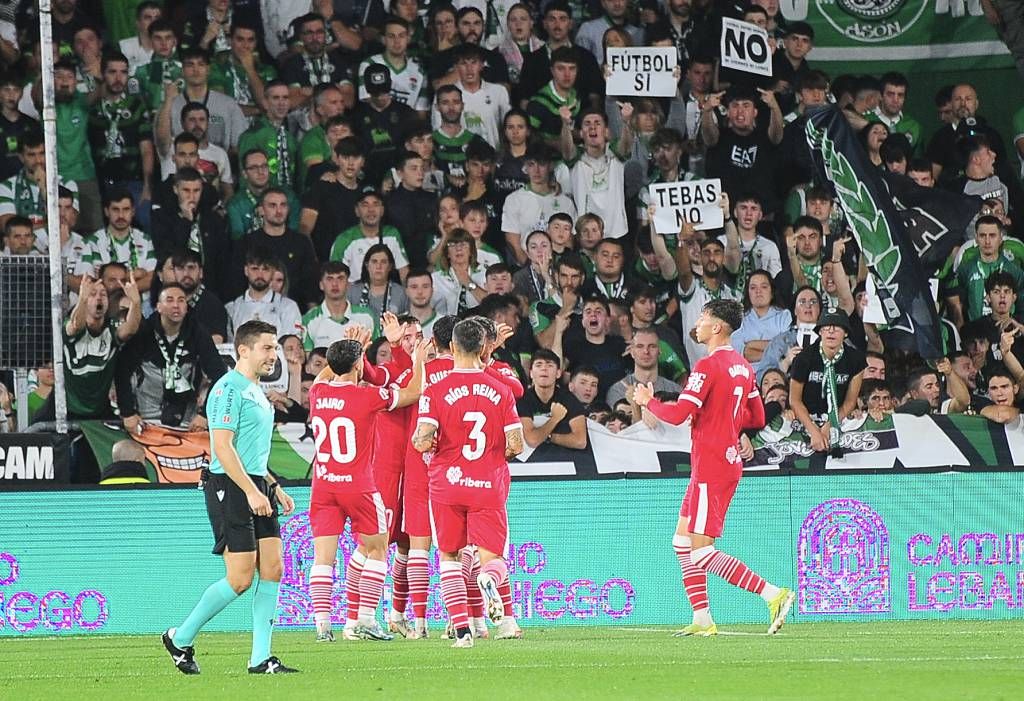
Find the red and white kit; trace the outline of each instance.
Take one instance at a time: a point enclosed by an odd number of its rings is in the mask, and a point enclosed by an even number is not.
[[[507,432],[521,428],[512,393],[504,381],[483,370],[458,369],[426,389],[420,400],[418,422],[437,426],[437,448],[429,466],[429,490],[435,542],[441,552],[456,552],[470,543],[496,554],[504,553],[508,537],[506,506],[509,480],[505,453]]]
[[[647,407],[658,418],[678,425],[688,417],[693,416],[692,431],[691,478],[680,511],[680,517],[689,517],[689,532],[714,537],[721,536],[727,511],[742,473],[742,463],[737,446],[740,432],[745,429],[764,426],[764,408],[756,386],[756,375],[750,364],[730,346],[723,346],[697,361],[676,404],[668,404],[652,399]]]
[[[309,391],[310,421],[314,436],[315,446],[310,514],[313,537],[340,535],[343,531],[346,519],[350,519],[353,532],[369,535],[384,533],[388,530],[386,507],[377,488],[373,467],[375,430],[378,412],[394,410],[398,401],[398,391],[390,387],[362,387],[346,382],[317,382]]]

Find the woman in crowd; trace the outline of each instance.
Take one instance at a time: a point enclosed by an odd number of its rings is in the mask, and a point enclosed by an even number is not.
[[[395,313],[404,312],[408,305],[404,288],[393,280],[395,271],[395,262],[393,254],[386,244],[379,243],[372,245],[367,251],[362,262],[360,282],[349,285],[347,296],[349,303],[369,307],[378,320],[386,310]]]
[[[501,148],[497,156],[496,166],[493,178],[493,183],[498,207],[497,220],[501,220],[501,209],[508,195],[526,186],[530,180],[525,171],[525,155],[532,136],[528,115],[519,108],[513,108],[504,116],[501,134]]]
[[[533,32],[533,20],[529,5],[522,3],[517,3],[509,9],[507,16],[507,31],[502,42],[497,48],[508,65],[509,75],[513,92],[515,92],[526,56],[544,46],[544,42],[539,39]]]
[[[469,233],[462,229],[456,229],[448,237],[441,251],[441,265],[432,275],[434,292],[432,302],[437,313],[456,315],[465,310],[476,307],[487,294],[485,288],[486,282],[485,269],[477,263],[475,240]]]
[[[768,345],[759,361],[751,364],[759,375],[767,368],[778,368],[785,372],[789,372],[790,365],[800,352],[814,341],[814,327],[821,313],[822,305],[822,298],[819,292],[811,286],[803,286],[797,290],[794,299],[794,305],[791,311],[794,321],[786,330],[774,337]]]
[[[429,22],[430,31],[428,32],[430,52],[434,55],[451,48],[460,43],[457,29],[455,8],[449,4],[442,4],[431,10]]]
[[[547,298],[556,290],[554,282],[552,262],[553,258],[551,237],[544,231],[533,231],[527,236],[525,244],[528,261],[528,265],[516,272],[513,276],[514,289],[515,293],[525,298],[528,303],[538,302]]]
[[[771,340],[788,329],[792,322],[792,313],[776,305],[773,281],[769,273],[764,270],[756,270],[748,277],[744,299],[744,306],[746,310],[741,328],[732,334],[732,346],[752,364],[760,361]]]
[[[446,194],[440,198],[438,202],[437,231],[428,258],[431,266],[435,268],[440,265],[444,246],[450,234],[462,226],[460,215],[461,200],[453,194]]]
[[[880,150],[882,144],[889,135],[890,131],[886,125],[881,123],[875,122],[867,125],[860,132],[859,136],[867,152],[869,158],[873,165],[880,169],[884,169],[884,165]]]

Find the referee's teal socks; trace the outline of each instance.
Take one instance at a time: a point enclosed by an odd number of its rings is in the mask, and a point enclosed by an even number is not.
[[[270,657],[271,643],[274,619],[276,618],[278,598],[280,583],[275,581],[258,580],[255,590],[252,605],[253,628],[252,649],[249,667],[255,667]]]
[[[177,627],[172,641],[176,647],[183,648],[193,645],[194,640],[202,627],[239,596],[229,584],[228,579],[224,578],[210,585],[203,594],[199,601],[183,623]]]

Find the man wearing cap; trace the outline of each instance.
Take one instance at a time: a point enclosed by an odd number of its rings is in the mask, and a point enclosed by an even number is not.
[[[575,220],[576,208],[571,198],[557,192],[551,176],[557,157],[556,152],[547,145],[537,144],[528,149],[524,165],[530,180],[527,186],[509,195],[504,204],[501,227],[510,250],[514,254],[517,265],[524,265],[527,261],[524,245],[525,237],[535,230],[546,230],[548,221],[552,215],[563,211]]]
[[[746,190],[758,195],[767,211],[775,211],[777,200],[774,187],[776,146],[781,143],[784,133],[784,119],[774,93],[769,90],[753,90],[735,86],[727,92],[708,95],[702,107],[701,134],[708,147],[706,159],[707,177],[722,179],[722,188],[734,198]],[[726,107],[725,126],[720,128],[717,113],[721,104]],[[767,110],[769,118],[760,117]]]
[[[393,226],[382,224],[384,209],[383,198],[377,191],[369,190],[363,192],[358,198],[355,210],[358,220],[357,224],[339,234],[331,249],[330,261],[340,261],[346,264],[350,270],[349,281],[360,282],[363,260],[368,249],[374,244],[383,243],[388,247],[394,258],[395,266],[403,280],[409,265],[401,233]]]
[[[389,67],[379,64],[369,64],[363,74],[363,85],[368,95],[365,100],[361,100],[352,113],[355,129],[366,153],[373,153],[374,157],[366,163],[365,183],[378,188],[402,141],[402,136],[408,125],[416,119],[416,113],[412,108],[395,100],[391,91],[392,85]]]
[[[554,50],[565,47],[575,57],[578,69],[573,87],[588,104],[597,106],[602,103],[604,91],[603,74],[594,56],[589,50],[574,44],[571,40],[573,26],[572,11],[569,3],[564,0],[553,0],[544,7],[543,24],[547,42],[544,46],[525,57],[519,83],[513,97],[516,103],[525,109],[528,100],[542,88],[551,75],[551,58]]]
[[[280,76],[290,87],[291,108],[304,107],[312,99],[315,86],[326,83],[337,84],[343,80],[352,78],[353,67],[347,62],[337,50],[329,52],[327,48],[326,25],[323,17],[315,13],[309,13],[297,19],[294,23],[302,46],[302,51],[293,54],[282,62]]]
[[[772,68],[774,79],[784,81],[790,86],[796,86],[804,75],[811,70],[805,56],[813,49],[814,29],[806,22],[798,21],[787,24],[786,33],[783,39],[781,50],[777,50],[773,57]]]
[[[653,164],[649,174],[649,179],[640,190],[639,197],[640,205],[637,213],[641,224],[649,224],[648,208],[651,202],[649,185],[654,184],[693,180],[695,176],[683,167],[681,161],[684,151],[684,143],[682,135],[675,129],[663,127],[655,132],[650,141],[650,148]],[[674,249],[677,237],[673,235],[666,237],[670,251]]]
[[[358,178],[365,162],[362,146],[355,137],[342,138],[335,146],[333,160],[336,170],[313,182],[303,196],[299,229],[301,233],[311,236],[318,260],[328,260],[338,232],[349,228],[358,222],[355,211],[360,192]]]
[[[819,336],[818,340],[794,358],[790,370],[790,406],[807,433],[812,449],[817,452],[828,452],[841,456],[841,424],[856,408],[866,361],[864,353],[846,342],[850,329],[849,317],[842,310],[832,308],[822,314],[815,329]]]
[[[363,61],[359,68],[359,76],[363,76],[370,64],[384,65],[389,71],[391,82],[391,93],[395,100],[412,108],[425,118],[429,112],[430,104],[426,74],[419,62],[407,54],[411,35],[410,24],[403,19],[395,16],[390,16],[384,21],[382,38],[384,49],[383,53],[375,54]],[[370,96],[362,83],[359,90],[359,100],[365,100]]]

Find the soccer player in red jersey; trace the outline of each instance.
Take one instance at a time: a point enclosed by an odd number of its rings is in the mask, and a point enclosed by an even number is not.
[[[414,424],[403,443],[407,447],[405,471],[402,487],[403,520],[402,529],[409,537],[409,550],[406,572],[414,621],[413,638],[426,638],[428,634],[426,615],[429,592],[429,560],[432,541],[429,506],[429,492],[427,466],[424,455],[412,447],[410,440],[415,430]],[[452,331],[457,321],[456,317],[448,315],[437,319],[433,327],[433,340],[440,355],[425,364],[424,373],[424,388],[444,378],[452,370],[454,362],[450,349]]]
[[[402,489],[409,439],[415,426],[415,407],[410,406],[381,414],[377,419],[373,461],[377,488],[383,499],[388,519],[389,542],[397,545],[392,566],[392,604],[388,619],[388,630],[408,638],[416,638],[415,630],[409,626],[406,611],[409,595],[408,571],[409,537],[402,529],[403,518]],[[387,311],[382,316],[382,332],[392,346],[392,361],[376,367],[365,357],[363,380],[375,385],[407,386],[413,375],[411,354],[424,335],[417,319],[411,316],[398,317]],[[360,576],[365,559],[357,550],[346,564],[346,578],[353,581]],[[347,639],[356,637],[354,630],[357,623],[358,606],[350,591],[350,607],[343,636]],[[370,331],[361,327],[349,327],[345,333],[368,347],[371,337]]]
[[[486,334],[486,342],[481,357],[481,365],[490,374],[504,383],[511,390],[514,399],[519,400],[524,394],[524,388],[519,377],[511,365],[492,356],[514,333],[511,327],[506,324],[496,324],[492,319],[482,316],[469,317],[483,326]],[[489,637],[486,620],[483,616],[483,596],[477,583],[481,570],[481,564],[475,545],[470,545],[462,550],[462,559],[463,573],[467,588],[467,598],[474,638]],[[507,578],[498,588],[502,599],[503,615],[498,625],[497,639],[513,639],[522,638],[522,632],[515,619],[511,591],[511,583]]]
[[[762,596],[769,608],[769,635],[781,628],[795,598],[791,591],[767,582],[734,557],[715,549],[715,539],[722,535],[726,513],[742,473],[742,461],[738,447],[740,431],[763,427],[765,420],[764,408],[757,389],[754,371],[748,362],[729,345],[731,334],[741,326],[743,310],[738,302],[719,298],[705,305],[695,327],[697,341],[707,346],[709,354],[696,363],[677,402],[664,403],[653,398],[654,390],[650,383],[635,387],[633,399],[659,419],[678,426],[692,416],[692,458],[691,479],[683,501],[673,545],[682,571],[684,586],[694,612],[694,621],[677,634],[708,636],[718,634],[709,610],[706,583],[707,572],[712,572],[726,579],[729,583]]]
[[[366,558],[360,575],[345,582],[348,589],[358,588],[358,619],[354,631],[359,638],[374,640],[389,640],[393,637],[381,630],[376,621],[376,610],[380,602],[387,570],[385,562],[388,532],[385,506],[376,486],[372,462],[377,414],[410,405],[419,397],[426,344],[419,345],[415,351],[413,376],[405,388],[358,386],[363,368],[363,347],[358,341],[347,339],[332,343],[327,352],[328,367],[321,371],[310,390],[310,423],[314,436],[313,480],[309,516],[314,542],[314,566],[311,570],[310,589],[318,631],[318,640],[334,640],[330,629],[331,595],[338,540],[348,519],[360,541],[359,552]]]
[[[441,578],[442,596],[456,632],[455,648],[472,647],[473,643],[466,604],[466,590],[460,562],[460,551],[470,543],[476,544],[482,565],[479,583],[493,620],[500,620],[503,610],[497,586],[509,576],[502,555],[506,550],[508,538],[506,503],[508,495],[507,459],[521,452],[523,445],[522,431],[510,389],[480,368],[480,358],[487,335],[482,325],[472,319],[457,323],[451,335],[455,366],[449,375],[425,389],[419,405],[419,418],[412,445],[420,452],[435,451],[429,466],[430,507],[435,541],[441,556]]]

